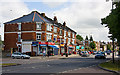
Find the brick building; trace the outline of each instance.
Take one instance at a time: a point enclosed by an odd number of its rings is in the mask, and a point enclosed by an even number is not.
[[[31,13],[27,15],[23,15],[23,16],[14,20],[4,23],[4,43],[5,47],[4,49],[9,51],[12,47],[13,49],[13,51],[18,51],[22,53],[30,53],[32,55],[42,55],[42,51],[45,50],[47,55],[47,51],[49,51],[49,50],[55,55],[63,53],[65,53],[64,46],[67,42],[67,53],[75,51],[76,39],[76,32],[68,27],[67,27],[65,22],[62,24],[57,22],[57,17],[54,17],[54,19],[48,18],[49,17],[45,16],[45,13],[40,13],[36,11],[32,11]]]

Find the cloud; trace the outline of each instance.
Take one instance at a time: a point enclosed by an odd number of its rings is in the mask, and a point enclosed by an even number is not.
[[[99,23],[101,23],[101,18],[103,18],[107,16],[110,12],[111,7],[111,3],[110,2],[106,2],[103,0],[99,1],[101,0],[95,1],[96,0],[90,1],[92,0],[88,1],[84,0],[86,1],[80,2],[74,2],[69,6],[60,10],[55,11],[53,12],[57,14],[56,15],[58,18],[59,22],[67,21],[66,22],[68,27],[72,28],[74,30],[79,34],[84,36],[85,38],[85,35],[89,35],[92,34],[95,40],[98,40],[96,41],[101,40],[108,41],[109,39],[107,38],[108,34],[108,29],[103,26]]]
[[[29,9],[27,7],[24,3],[25,2],[23,2],[19,0],[11,0],[13,1],[5,0],[1,0],[0,3],[1,3],[0,6],[1,7],[0,10],[0,22],[2,26],[0,28],[0,35],[2,35],[2,39],[3,41],[4,32],[4,28],[3,23],[17,18],[21,17],[21,16],[29,13]]]

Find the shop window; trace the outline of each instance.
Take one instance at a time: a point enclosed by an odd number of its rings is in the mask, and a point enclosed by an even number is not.
[[[38,28],[35,29],[40,30],[41,30],[41,24],[43,23],[36,23],[36,27]]]
[[[37,40],[41,40],[41,33],[37,33]]]

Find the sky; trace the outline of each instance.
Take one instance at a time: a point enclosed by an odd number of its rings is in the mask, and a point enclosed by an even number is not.
[[[101,18],[103,18],[109,15],[110,11],[112,7],[111,6],[111,1],[107,2],[105,1],[107,0],[58,0],[60,1],[56,0],[0,0],[0,26],[1,24],[0,31],[0,35],[2,35],[2,40],[4,40],[4,27],[3,23],[7,22],[20,17],[24,15],[28,14],[34,10],[39,12],[42,13],[44,12],[46,16],[47,16],[53,19],[54,16],[57,16],[58,22],[63,23],[65,21],[67,26],[74,30],[75,31],[85,39],[86,35],[90,38],[91,34],[95,41],[110,41],[108,37],[108,35],[109,29],[101,25]]]

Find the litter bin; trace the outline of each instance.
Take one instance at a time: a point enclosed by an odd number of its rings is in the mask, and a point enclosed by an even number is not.
[[[66,53],[66,57],[68,57],[68,53]]]

